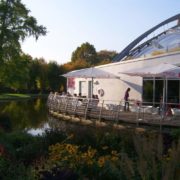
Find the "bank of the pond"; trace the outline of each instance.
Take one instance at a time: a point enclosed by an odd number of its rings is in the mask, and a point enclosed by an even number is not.
[[[115,131],[111,129],[106,129],[108,130],[89,128],[85,126],[74,126],[61,121],[61,126],[62,130],[55,129],[52,131],[47,131],[41,136],[32,136],[24,132],[0,133],[0,143],[2,152],[0,158],[0,179],[15,179],[32,180],[39,179],[43,180],[56,179],[112,179],[116,180],[123,179],[133,179],[137,180],[148,179],[164,179],[164,178],[177,180],[179,176],[179,158],[180,150],[179,131],[172,134],[163,134],[152,131],[138,133],[132,129],[130,130]]]
[[[31,98],[42,97],[46,97],[49,95],[47,94],[27,94],[13,93],[3,93],[1,94],[0,95],[0,101],[5,100],[13,100],[26,99]]]

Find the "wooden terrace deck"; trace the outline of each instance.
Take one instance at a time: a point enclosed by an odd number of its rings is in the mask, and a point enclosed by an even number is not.
[[[65,115],[64,117],[67,117],[67,115],[71,118],[75,117],[76,118],[82,119],[88,122],[88,120],[92,121],[93,122],[100,121],[98,122],[115,123],[128,123],[140,125],[154,126],[173,127],[180,127],[180,116],[167,116],[163,118],[162,117],[162,116],[158,114],[160,113],[154,112],[153,108],[147,111],[142,107],[141,106],[135,107],[136,109],[132,111],[125,111],[121,102],[113,104],[111,103],[111,108],[107,105],[109,105],[107,101],[101,101],[94,99],[81,99],[70,97],[64,97],[57,95],[55,98],[54,95],[50,95],[47,102],[50,113],[60,117],[62,117],[61,115]]]

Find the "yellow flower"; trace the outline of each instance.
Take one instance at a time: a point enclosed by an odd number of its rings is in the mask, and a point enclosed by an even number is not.
[[[66,150],[69,152],[71,152],[72,148],[72,145],[70,144],[66,144]]]
[[[112,150],[111,153],[113,155],[118,155],[117,152],[118,151]]]
[[[119,158],[115,156],[112,156],[111,160],[114,161],[120,160],[119,159]]]
[[[82,156],[82,160],[86,160],[88,156],[89,155],[85,152],[86,153],[82,153],[81,158]]]
[[[105,163],[105,158],[103,157],[99,157],[98,162],[99,167],[103,167]]]
[[[93,158],[96,153],[96,150],[92,149],[89,149],[87,153],[87,155],[91,158]]]

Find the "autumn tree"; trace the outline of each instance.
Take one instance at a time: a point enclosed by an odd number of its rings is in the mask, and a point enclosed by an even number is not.
[[[97,53],[98,65],[103,64],[111,63],[113,59],[117,54],[117,52],[115,51],[102,50],[98,52]]]

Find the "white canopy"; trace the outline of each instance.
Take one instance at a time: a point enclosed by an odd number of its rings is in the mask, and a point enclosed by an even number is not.
[[[64,77],[69,78],[73,78],[71,77],[77,78],[75,77],[80,78],[91,78],[92,80],[91,94],[91,98],[93,94],[93,90],[94,78],[107,79],[119,78],[119,77],[113,74],[103,70],[99,68],[93,67],[89,68],[87,68],[79,70],[73,71],[70,72],[63,75]]]
[[[105,71],[101,69],[94,67],[90,67],[92,68],[87,68],[79,70],[68,72],[70,73],[63,74],[63,76],[68,78],[69,77],[87,78],[102,78],[106,79],[113,78],[117,78],[119,77],[111,73]]]
[[[168,78],[169,77],[180,78],[180,67],[179,67],[175,65],[166,63],[164,63],[157,65],[153,66],[140,68],[136,69],[129,70],[127,71],[120,72],[118,73],[126,74],[132,76],[150,77],[164,77]]]

